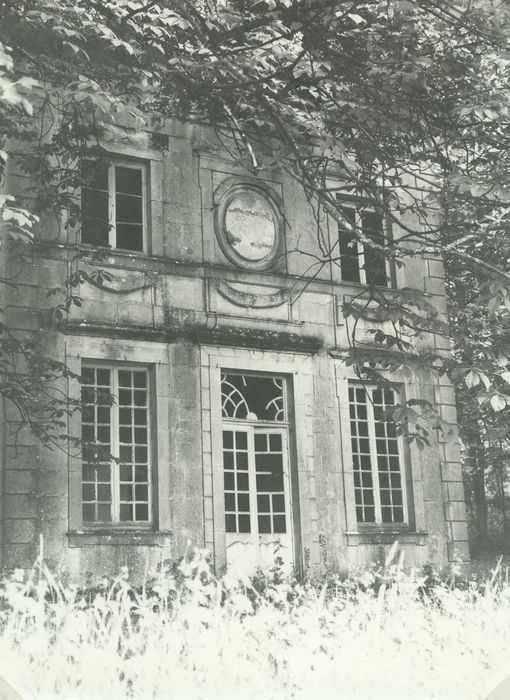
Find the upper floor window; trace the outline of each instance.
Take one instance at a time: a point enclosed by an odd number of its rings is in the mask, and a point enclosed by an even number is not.
[[[392,389],[383,389],[356,384],[349,387],[349,401],[356,514],[358,523],[388,525],[404,524],[408,522],[401,441],[396,432],[396,425],[387,415],[387,410],[396,404],[396,392]]]
[[[82,367],[81,386],[82,414],[82,521],[84,525],[118,524],[125,525],[148,525],[151,521],[151,471],[148,370],[124,365],[98,365],[85,363]]]
[[[146,251],[146,170],[144,165],[125,162],[108,163],[100,162],[87,162],[84,167],[82,180],[81,199],[82,216],[81,239],[82,243],[93,244],[134,251]]]
[[[351,233],[339,225],[338,229],[341,277],[344,281],[388,287],[390,283],[390,273],[389,264],[382,250],[362,243]],[[379,213],[354,201],[344,201],[342,205],[342,213],[352,226],[377,245],[384,247],[387,239],[384,217]]]

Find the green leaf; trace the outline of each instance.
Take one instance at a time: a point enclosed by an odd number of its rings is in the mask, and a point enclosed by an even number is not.
[[[470,370],[464,378],[465,383],[468,388],[473,388],[480,384],[480,378],[479,373],[473,370]]]
[[[490,399],[490,404],[492,408],[495,412],[499,412],[505,409],[507,405],[507,399],[503,395],[498,393],[493,395]]]

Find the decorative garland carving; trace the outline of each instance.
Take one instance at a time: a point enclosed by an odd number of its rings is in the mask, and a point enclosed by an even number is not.
[[[219,294],[228,301],[238,306],[249,308],[270,308],[280,306],[290,301],[293,295],[297,293],[295,289],[282,287],[271,293],[256,293],[248,292],[237,289],[230,283],[223,281],[216,281],[215,285]]]
[[[88,283],[97,288],[114,294],[125,295],[149,288],[155,288],[158,283],[158,277],[156,273],[150,272],[144,272],[133,278],[114,276],[108,273],[108,279],[103,279],[99,276],[95,275],[93,276],[86,273],[83,274],[84,278]]]

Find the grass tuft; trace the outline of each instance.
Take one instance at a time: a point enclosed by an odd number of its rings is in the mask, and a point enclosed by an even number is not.
[[[0,673],[26,700],[53,698],[100,700],[159,698],[185,700],[224,700],[329,698],[352,700],[424,698],[475,700],[484,698],[510,668],[510,584],[501,564],[485,579],[476,581],[452,577],[445,581],[430,569],[420,573],[404,574],[401,562],[387,561],[383,571],[366,570],[348,579],[330,577],[325,581],[300,583],[286,577],[277,563],[271,571],[244,582],[228,576],[218,579],[211,574],[205,553],[197,550],[178,564],[165,563],[141,588],[130,585],[128,570],[86,589],[60,583],[39,557],[30,574],[15,570],[0,583]]]

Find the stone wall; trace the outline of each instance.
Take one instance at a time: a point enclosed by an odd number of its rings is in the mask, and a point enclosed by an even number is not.
[[[397,535],[409,565],[433,562],[441,566],[456,558],[469,557],[459,451],[453,439],[444,438],[422,453],[411,445],[406,456],[411,492],[412,526],[400,534],[360,531],[355,519],[346,382],[354,377],[342,359],[350,330],[340,311],[343,301],[360,291],[359,286],[342,282],[328,264],[315,274],[305,253],[317,253],[317,225],[303,192],[280,173],[261,173],[257,179],[281,200],[284,211],[284,244],[286,252],[270,270],[240,270],[225,257],[214,231],[215,193],[228,178],[254,178],[203,146],[212,136],[200,127],[169,124],[167,149],[141,148],[124,143],[105,144],[119,158],[136,158],[147,164],[149,175],[148,219],[149,245],[145,254],[112,250],[100,266],[112,276],[102,284],[84,282],[79,290],[81,306],[74,306],[57,334],[53,330],[45,340],[47,353],[64,360],[79,374],[81,359],[137,363],[151,368],[156,520],[152,531],[92,532],[82,528],[80,520],[80,460],[71,449],[44,449],[6,406],[2,452],[2,565],[29,567],[36,555],[42,534],[47,558],[56,566],[66,566],[75,577],[87,572],[112,573],[125,563],[140,574],[163,559],[180,555],[190,546],[208,546],[220,569],[225,558],[219,434],[218,372],[222,365],[259,372],[280,372],[292,379],[293,443],[291,451],[297,561],[316,570],[344,569],[383,557]],[[49,246],[16,274],[16,287],[6,291],[7,320],[23,334],[48,325],[49,290],[61,283],[76,265],[76,232],[69,230],[67,240],[57,235],[56,223],[47,222],[42,233]],[[442,262],[425,258],[396,271],[397,285],[423,289],[445,312]],[[406,398],[420,397],[437,402],[444,420],[456,423],[453,387],[428,377],[413,378],[403,375],[390,378],[404,387]],[[330,242],[337,233],[334,223],[325,218],[322,235]],[[69,434],[79,436],[80,424],[78,415],[69,423]],[[450,351],[442,338],[430,339],[441,353]],[[78,383],[71,380],[62,390],[77,396]],[[94,263],[85,256],[79,263],[84,271],[94,270]],[[20,179],[11,173],[12,190],[20,190]]]

